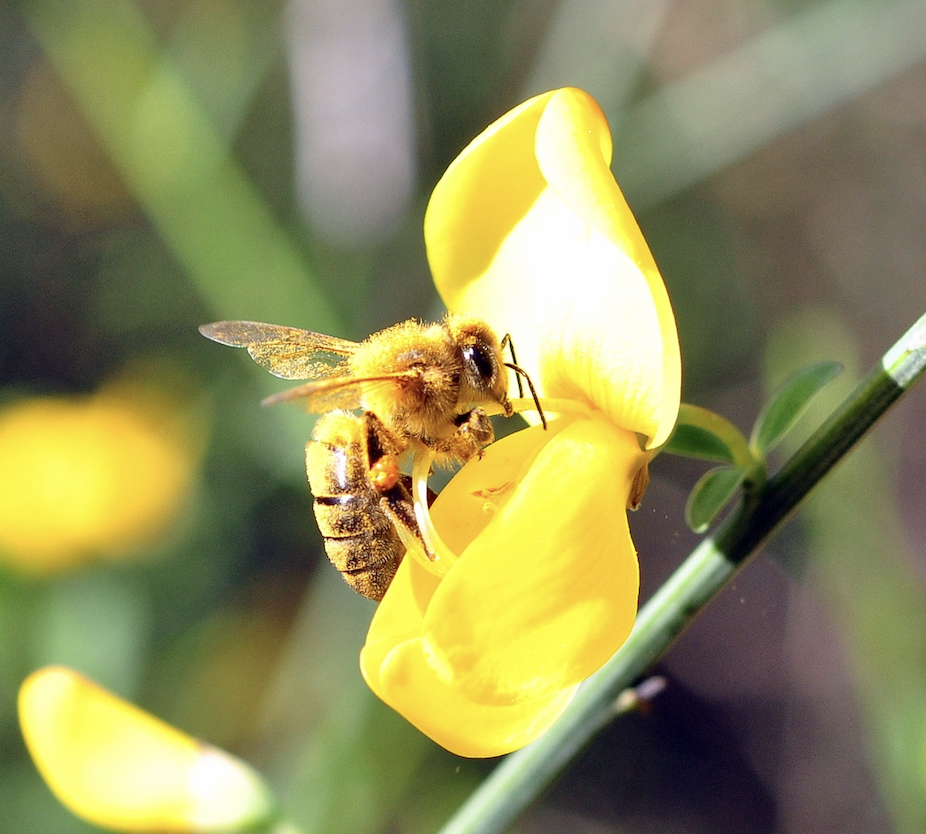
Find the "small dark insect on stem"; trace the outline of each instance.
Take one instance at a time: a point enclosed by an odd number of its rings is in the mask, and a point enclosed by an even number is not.
[[[537,394],[529,374],[517,364],[517,359],[510,334],[506,334],[501,341],[501,351],[508,347],[512,359],[512,363],[504,362],[505,366],[515,372],[519,393],[519,397],[524,398],[523,386],[521,381],[522,376],[527,383],[533,400],[541,420],[544,430],[547,430],[547,422]]]

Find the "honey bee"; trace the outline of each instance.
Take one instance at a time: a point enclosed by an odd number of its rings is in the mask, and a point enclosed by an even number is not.
[[[507,394],[509,368],[526,379],[537,402],[533,386],[522,369],[502,358],[508,337],[500,341],[485,321],[453,313],[436,325],[407,320],[358,342],[284,326],[244,321],[222,321],[200,327],[201,334],[221,344],[246,348],[255,361],[279,378],[310,381],[264,400],[269,404],[290,400],[301,400],[308,411],[326,414],[317,423],[306,453],[308,479],[315,499],[315,511],[329,557],[351,586],[366,596],[380,600],[406,551],[396,525],[419,537],[408,479],[399,472],[398,458],[416,443],[432,452],[437,463],[464,462],[479,454],[495,435],[485,407],[494,403],[506,417],[514,413]],[[347,411],[361,409],[360,417]]]

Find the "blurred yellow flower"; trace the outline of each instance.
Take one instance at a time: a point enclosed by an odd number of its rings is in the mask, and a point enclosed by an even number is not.
[[[41,774],[57,798],[74,814],[96,825],[121,831],[142,832],[208,832],[241,830],[269,820],[273,809],[271,798],[259,776],[247,764],[224,751],[202,743],[119,698],[66,667],[48,667],[33,673],[22,685],[19,698],[20,724],[29,750]]]
[[[676,420],[680,394],[680,356],[673,312],[656,264],[610,171],[611,137],[603,114],[587,93],[563,88],[529,100],[495,122],[461,153],[435,188],[425,219],[426,244],[435,282],[449,309],[482,317],[499,332],[512,334],[520,365],[528,371],[548,409],[560,412],[547,431],[535,426],[498,441],[458,473],[431,508],[434,525],[457,560],[443,579],[431,573],[417,559],[405,559],[374,617],[360,658],[368,684],[380,697],[443,747],[464,756],[495,756],[522,747],[542,734],[563,712],[581,681],[598,669],[624,642],[635,621],[638,598],[638,564],[624,509],[639,499],[652,450],[666,440]]]
[[[144,389],[127,390],[123,385],[86,397],[37,397],[15,402],[0,411],[0,560],[19,569],[40,573],[64,569],[96,555],[120,554],[145,545],[168,528],[189,492],[198,452],[198,441],[189,430],[176,425],[175,405]]]

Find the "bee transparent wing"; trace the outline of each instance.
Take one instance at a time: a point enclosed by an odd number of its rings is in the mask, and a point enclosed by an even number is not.
[[[284,402],[298,401],[307,412],[314,413],[322,413],[338,409],[351,410],[362,406],[363,395],[378,386],[387,385],[395,385],[398,380],[415,377],[415,371],[398,371],[370,377],[341,376],[318,379],[263,399],[263,405],[273,405]]]
[[[255,361],[275,376],[286,379],[315,379],[339,372],[344,360],[356,350],[358,343],[328,335],[286,326],[246,321],[221,321],[203,325],[199,329],[204,336],[221,344],[233,347],[244,347]]]

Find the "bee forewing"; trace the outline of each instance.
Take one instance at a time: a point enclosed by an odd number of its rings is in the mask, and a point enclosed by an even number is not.
[[[260,365],[277,377],[290,380],[318,379],[342,372],[344,361],[343,356],[322,351],[300,348],[290,343],[264,343],[247,347],[249,355]]]
[[[222,321],[200,326],[199,331],[209,339],[228,346],[246,348],[253,359],[272,374],[285,379],[311,379],[336,373],[341,361],[356,350],[358,343],[323,334],[280,325],[246,321]]]
[[[285,342],[327,352],[349,355],[356,349],[358,343],[337,337],[292,327],[252,321],[221,321],[199,326],[200,332],[209,339],[227,345],[237,347],[248,347],[255,344],[271,342]]]

